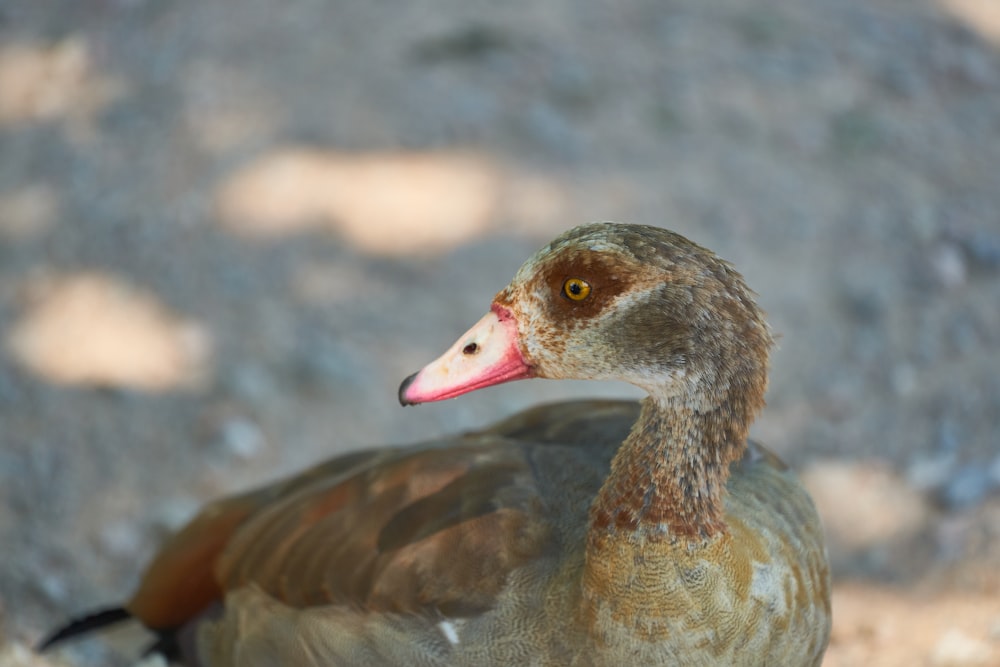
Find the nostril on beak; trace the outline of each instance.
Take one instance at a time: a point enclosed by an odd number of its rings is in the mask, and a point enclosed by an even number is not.
[[[466,345],[463,349],[463,354],[468,355],[474,355],[478,353],[479,347],[477,343],[473,342]]]

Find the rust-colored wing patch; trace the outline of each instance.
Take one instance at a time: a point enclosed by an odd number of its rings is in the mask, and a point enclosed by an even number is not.
[[[198,614],[221,597],[222,592],[215,574],[216,560],[246,520],[277,499],[313,482],[316,478],[335,477],[379,457],[374,451],[349,454],[312,469],[301,475],[243,494],[223,499],[208,505],[188,524],[163,545],[146,571],[137,591],[125,608],[148,627],[155,629],[166,629],[178,627]]]
[[[203,510],[198,517],[170,540],[159,552],[146,572],[138,590],[125,608],[149,628],[166,629],[179,626],[199,613],[221,595],[213,570],[215,560],[239,525],[255,510],[257,505],[252,497],[240,496],[214,503]]]
[[[278,499],[247,519],[217,558],[215,573],[223,591],[234,590],[251,583],[286,604],[300,607],[327,604],[344,604],[372,611],[410,612],[430,608],[454,615],[470,614],[490,607],[511,570],[547,549],[549,530],[520,447],[495,437],[492,445],[480,438],[474,444],[460,441],[445,449],[431,448],[405,451],[346,477],[321,478]]]

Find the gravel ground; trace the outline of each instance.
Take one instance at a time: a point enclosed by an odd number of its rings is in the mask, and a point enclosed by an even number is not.
[[[402,411],[394,398],[399,380],[433,357],[480,315],[528,253],[563,229],[596,218],[673,227],[733,261],[756,289],[782,339],[774,356],[769,404],[754,433],[802,472],[825,520],[836,577],[834,632],[826,666],[1000,665],[1000,6],[988,0],[661,0],[378,3],[188,0],[0,0],[0,651],[0,665],[121,665],[143,639],[126,631],[40,659],[26,648],[67,616],[126,596],[158,541],[206,501],[350,449],[412,441],[484,424],[542,400],[589,395],[635,396],[630,387],[537,382],[498,388],[442,405]]]

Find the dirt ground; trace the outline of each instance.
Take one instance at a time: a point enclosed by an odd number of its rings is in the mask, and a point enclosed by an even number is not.
[[[478,317],[528,253],[566,227],[598,218],[673,227],[734,262],[755,289],[782,339],[774,355],[769,405],[753,432],[801,472],[825,519],[836,576],[835,623],[826,666],[1000,666],[1000,4],[988,0],[682,0],[368,3],[242,0],[0,0],[0,665],[122,665],[140,647],[134,634],[84,642],[42,659],[27,649],[49,628],[82,611],[127,596],[158,541],[206,501],[350,449],[414,441],[485,424],[542,400],[589,395],[635,396],[632,388],[538,381],[496,388],[441,405],[403,410],[395,403],[398,381],[436,355]]]

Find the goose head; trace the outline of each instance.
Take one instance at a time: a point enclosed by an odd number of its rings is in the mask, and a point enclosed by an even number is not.
[[[758,306],[739,273],[712,252],[665,228],[594,222],[571,229],[535,253],[495,297],[489,312],[443,355],[403,382],[398,395],[402,404],[409,405],[451,398],[484,387],[525,378],[623,380],[644,389],[658,403],[680,401],[692,410],[711,410],[727,404],[746,414],[748,421],[763,404],[771,335]]]

